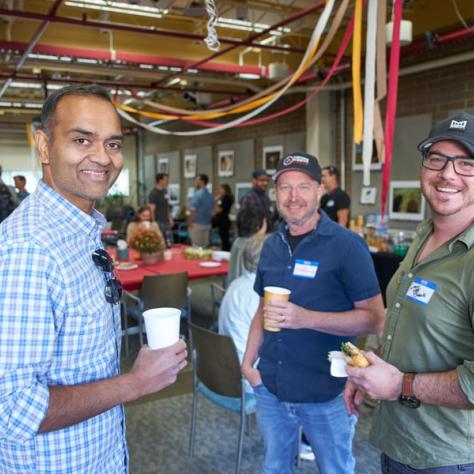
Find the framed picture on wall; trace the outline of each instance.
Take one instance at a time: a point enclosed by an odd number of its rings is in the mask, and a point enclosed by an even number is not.
[[[220,151],[218,155],[218,177],[228,177],[233,176],[234,172],[234,151],[230,150]]]
[[[271,175],[275,173],[277,166],[278,162],[283,155],[283,146],[273,146],[269,147],[263,147],[263,167],[267,172],[267,173]]]
[[[389,204],[389,219],[402,220],[419,221],[423,220],[425,213],[425,199],[422,194],[419,181],[390,181]]]
[[[376,187],[363,187],[361,190],[360,199],[360,203],[363,204],[375,204],[376,200],[376,191],[377,191]]]
[[[178,184],[169,184],[168,187],[168,199],[170,204],[172,205],[179,204],[180,200],[180,185]]]
[[[193,178],[196,176],[197,160],[197,155],[185,155],[184,160],[184,177],[187,178]]]
[[[168,158],[160,158],[158,161],[158,173],[164,173],[168,174],[169,172],[169,163]]]
[[[354,144],[353,148],[352,167],[353,171],[363,171],[363,164],[362,157],[363,151],[362,144]],[[382,170],[382,163],[378,159],[375,141],[373,143],[371,164],[370,167],[371,170]]]
[[[235,188],[235,203],[237,209],[240,209],[239,202],[242,196],[248,192],[252,187],[252,183],[250,182],[247,182],[243,183],[236,183]]]

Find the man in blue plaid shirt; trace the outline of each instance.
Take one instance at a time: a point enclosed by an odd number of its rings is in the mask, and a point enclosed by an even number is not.
[[[47,99],[42,110],[42,128],[36,133],[35,141],[43,169],[43,179],[28,200],[0,225],[0,473],[123,473],[128,471],[123,403],[162,389],[175,381],[177,374],[186,364],[186,348],[182,341],[162,350],[141,349],[130,372],[121,376],[119,362],[121,333],[119,311],[121,288],[101,246],[100,234],[106,220],[94,208],[95,201],[105,196],[123,167],[121,124],[119,118],[105,91],[96,87],[68,87],[58,91]]]

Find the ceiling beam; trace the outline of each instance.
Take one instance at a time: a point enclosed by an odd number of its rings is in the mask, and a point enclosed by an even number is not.
[[[115,23],[55,16],[0,8],[0,16],[19,18],[30,20],[45,21],[53,23],[74,25],[81,27],[89,27],[99,29],[106,29],[158,36],[165,36],[185,39],[189,39],[195,41],[204,41],[205,36],[196,34],[171,31],[155,28],[146,28],[120,24]],[[229,44],[235,47],[247,46],[251,46],[263,49],[284,52],[304,53],[306,49],[300,48],[290,47],[256,43],[251,40],[235,40],[223,38],[219,41],[224,44]]]

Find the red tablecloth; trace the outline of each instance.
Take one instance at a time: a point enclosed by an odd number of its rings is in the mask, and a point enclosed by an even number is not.
[[[182,251],[184,247],[179,245],[172,248],[172,259],[168,261],[161,261],[153,265],[144,265],[137,252],[131,249],[129,250],[130,262],[138,264],[138,268],[130,270],[116,270],[117,275],[125,290],[132,291],[140,288],[145,275],[156,274],[166,274],[183,272],[187,272],[189,280],[214,276],[226,275],[228,271],[228,263],[225,261],[220,261],[218,266],[212,267],[204,267],[199,264],[203,262],[214,262],[213,260],[205,259],[193,260],[184,258]],[[114,259],[116,256],[116,248],[112,248],[106,250]]]

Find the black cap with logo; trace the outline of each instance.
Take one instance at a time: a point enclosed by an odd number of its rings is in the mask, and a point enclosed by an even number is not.
[[[470,154],[474,156],[474,116],[465,112],[462,112],[452,117],[435,124],[430,131],[429,136],[418,145],[418,150],[422,152],[422,153],[428,151],[433,144],[445,140],[450,140],[458,142],[466,148]]]
[[[275,182],[281,174],[287,171],[300,171],[305,173],[315,180],[321,183],[321,178],[322,172],[317,158],[309,154],[301,152],[294,152],[279,160],[273,179]]]

